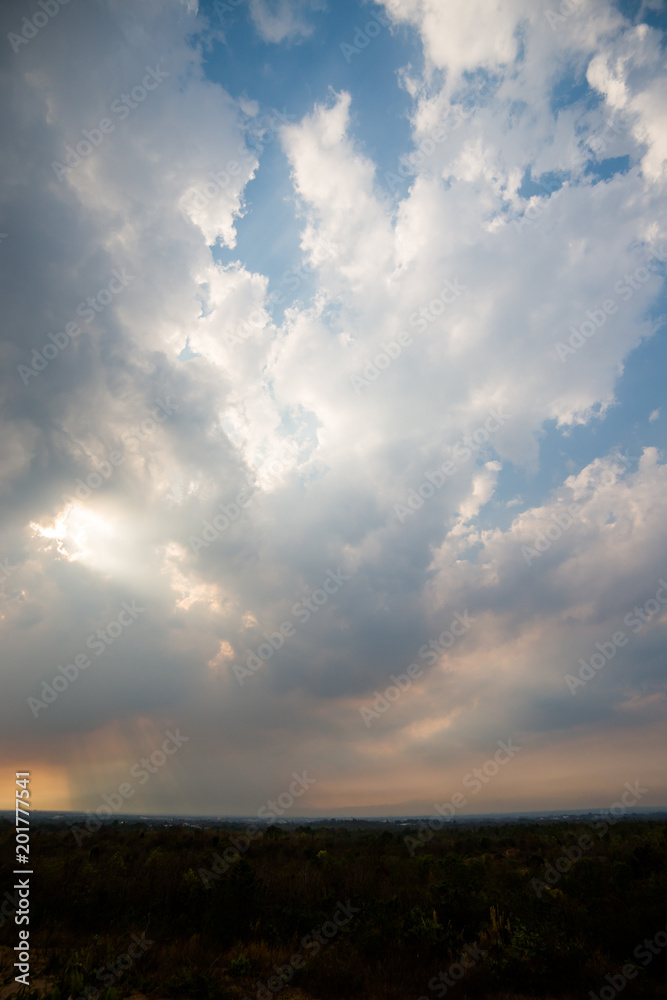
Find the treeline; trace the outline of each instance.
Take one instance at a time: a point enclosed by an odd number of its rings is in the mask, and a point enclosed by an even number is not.
[[[58,1000],[111,1000],[137,992],[159,998],[319,998],[323,1000],[518,997],[612,997],[623,989],[628,997],[665,997],[667,926],[667,824],[659,821],[623,820],[596,830],[588,823],[517,824],[442,828],[420,849],[408,851],[404,837],[417,838],[418,827],[375,832],[336,826],[271,827],[262,832],[114,824],[103,828],[79,845],[67,826],[37,825],[31,830],[31,919],[32,979],[43,977],[45,985],[30,995]],[[12,890],[13,828],[4,821],[0,828],[0,854],[6,885],[0,887],[7,913]],[[14,981],[11,950],[18,941],[12,916],[5,916],[0,930],[3,984]]]

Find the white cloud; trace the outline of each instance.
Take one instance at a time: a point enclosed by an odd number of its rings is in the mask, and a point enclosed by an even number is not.
[[[662,72],[664,59],[660,33],[644,24],[640,24],[609,43],[604,50],[594,57],[588,67],[587,77],[591,85],[601,92],[611,107],[628,113],[633,121],[633,134],[638,144],[647,148],[642,160],[642,169],[651,182],[665,181],[667,156],[667,83]]]
[[[512,62],[517,57],[518,45],[516,30],[520,19],[530,7],[524,0],[514,0],[510,3],[493,2],[484,4],[453,0],[446,4],[433,0],[383,0],[387,12],[398,23],[409,23],[417,26],[421,34],[425,52],[433,66],[447,68],[457,80],[463,72],[483,67],[492,70]],[[484,20],[484,30],[481,30],[481,16]]]
[[[252,18],[260,35],[265,42],[278,43],[288,40],[298,40],[311,36],[315,26],[308,17],[309,13],[326,10],[325,0],[250,0],[250,10]]]
[[[613,719],[631,689],[632,720],[658,711],[661,678],[651,642],[663,626],[658,621],[638,639],[636,676],[604,675],[598,700],[571,707],[561,676],[659,578],[665,467],[656,451],[583,501],[583,514],[529,566],[520,550],[554,522],[558,499],[521,510],[507,527],[494,527],[494,498],[506,464],[536,471],[545,421],[566,428],[602,419],[629,353],[658,326],[647,317],[663,286],[657,271],[627,294],[618,288],[665,239],[663,149],[656,33],[634,29],[604,3],[585,4],[553,32],[542,13],[523,1],[497,5],[408,0],[386,6],[392,18],[417,27],[428,59],[424,80],[412,75],[414,145],[424,144],[440,119],[488,80],[474,111],[425,149],[406,196],[397,199],[351,132],[354,93],[334,93],[280,133],[302,224],[301,251],[314,268],[315,295],[288,304],[282,321],[269,299],[269,278],[239,263],[215,266],[209,244],[234,245],[246,187],[258,165],[243,139],[261,109],[248,99],[237,102],[203,75],[201,52],[188,42],[195,16],[179,2],[108,5],[98,0],[93,17],[69,7],[14,62],[13,98],[1,108],[5,132],[32,140],[2,147],[0,160],[9,182],[2,209],[13,244],[3,279],[15,295],[6,312],[3,357],[11,374],[123,266],[135,277],[127,289],[27,385],[10,380],[3,420],[5,529],[0,542],[15,564],[0,603],[8,679],[4,724],[9,739],[28,739],[16,708],[136,592],[148,610],[135,629],[38,721],[27,736],[66,763],[70,732],[94,755],[96,737],[123,752],[167,715],[189,718],[226,760],[227,800],[243,809],[298,751],[329,774],[330,795],[363,747],[362,795],[379,778],[388,796],[396,770],[424,766],[424,795],[434,780],[445,739],[475,753],[490,728],[541,734]],[[480,624],[424,678],[423,696],[403,699],[375,744],[353,728],[358,703],[466,607]],[[338,566],[353,577],[243,689],[230,671]],[[49,165],[104,117],[113,101],[160,61],[169,75],[60,183]],[[393,507],[482,426],[493,408],[511,415],[402,526]],[[262,37],[275,42],[306,37],[321,6],[255,3],[251,11]],[[581,160],[614,111],[625,126],[613,135],[614,155],[631,155],[631,171],[595,184]],[[573,67],[585,73],[603,98],[599,107],[551,110],[552,87]],[[413,340],[362,393],[349,380],[405,330]],[[111,477],[71,509],[61,499],[116,449],[124,456]],[[612,298],[618,308],[562,363],[554,348]],[[190,543],[247,486],[249,506],[198,553]],[[560,192],[524,198],[518,192],[529,167],[533,177],[568,172]],[[611,462],[604,454],[561,486],[572,503]],[[216,769],[203,767],[192,799],[207,809],[220,788]],[[167,420],[149,417],[165,394],[175,403]],[[192,742],[193,759],[205,764],[207,751]],[[178,360],[187,340],[196,358]],[[64,52],[79,53],[64,72]]]

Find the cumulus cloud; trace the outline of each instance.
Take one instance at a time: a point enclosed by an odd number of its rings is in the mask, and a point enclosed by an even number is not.
[[[642,726],[658,728],[664,710],[663,613],[651,617],[585,690],[572,695],[563,679],[652,597],[664,572],[664,457],[648,445],[635,460],[603,451],[532,502],[501,494],[504,474],[538,475],[545,425],[567,432],[596,426],[618,403],[618,384],[632,351],[656,337],[665,258],[664,167],[659,31],[630,24],[605,2],[582,5],[555,25],[523,0],[497,5],[408,0],[383,4],[389,17],[415,31],[426,56],[423,78],[412,69],[409,171],[380,169],[355,132],[353,87],[321,95],[297,122],[273,122],[290,175],[302,259],[315,290],[291,300],[242,259],[217,264],[211,248],[234,249],[261,154],[254,142],[264,111],[247,95],[237,98],[206,76],[197,12],[177,0],[136,5],[98,0],[88,8],[67,7],[4,64],[3,130],[17,140],[2,147],[2,285],[7,301],[1,351],[9,375],[3,397],[3,552],[10,566],[0,593],[6,697],[3,710],[4,755],[17,745],[48,767],[62,804],[81,805],[175,721],[193,736],[172,773],[158,777],[144,808],[253,813],[292,768],[310,766],[319,779],[312,809],[428,802],[478,762],[488,744],[515,734],[528,748],[479,806],[537,801],[549,745],[558,749],[565,777],[552,771],[543,804],[587,803],[576,755],[584,745],[599,788],[615,792],[618,763],[604,767],[610,733],[621,747]],[[251,2],[251,15],[264,41],[306,40],[323,5]],[[358,711],[414,660],[421,666],[420,681],[367,730]],[[28,706],[80,653],[92,660],[53,702],[33,714]],[[555,90],[569,72],[587,80],[596,100],[555,101]],[[422,655],[458,615],[475,620],[453,645]],[[4,36],[21,25],[22,8],[9,3],[0,15]],[[606,154],[629,158],[629,169],[602,176],[597,168]],[[129,625],[104,631],[133,600],[143,611]]]

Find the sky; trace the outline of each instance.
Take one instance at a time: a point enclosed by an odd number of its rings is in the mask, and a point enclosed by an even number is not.
[[[2,301],[0,607],[2,808],[11,807],[14,771],[30,771],[33,807],[56,811],[263,816],[424,814],[453,801],[449,814],[610,807],[631,786],[639,806],[665,806],[667,573],[665,268],[667,263],[667,13],[663,0],[337,0],[46,0],[1,7],[0,286]]]

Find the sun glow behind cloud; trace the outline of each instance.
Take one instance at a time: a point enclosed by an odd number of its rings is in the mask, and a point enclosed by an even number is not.
[[[40,525],[33,522],[29,525],[35,536],[55,541],[58,552],[70,561],[94,561],[94,539],[103,545],[107,544],[113,533],[112,526],[108,520],[91,510],[76,504],[68,504],[51,525]]]
[[[122,577],[135,573],[138,569],[131,554],[130,535],[133,529],[116,516],[98,511],[77,503],[67,505],[52,523],[40,524],[31,521],[30,527],[36,539],[44,539],[47,543],[54,542],[58,553],[68,562],[79,562],[101,574],[116,577]]]

